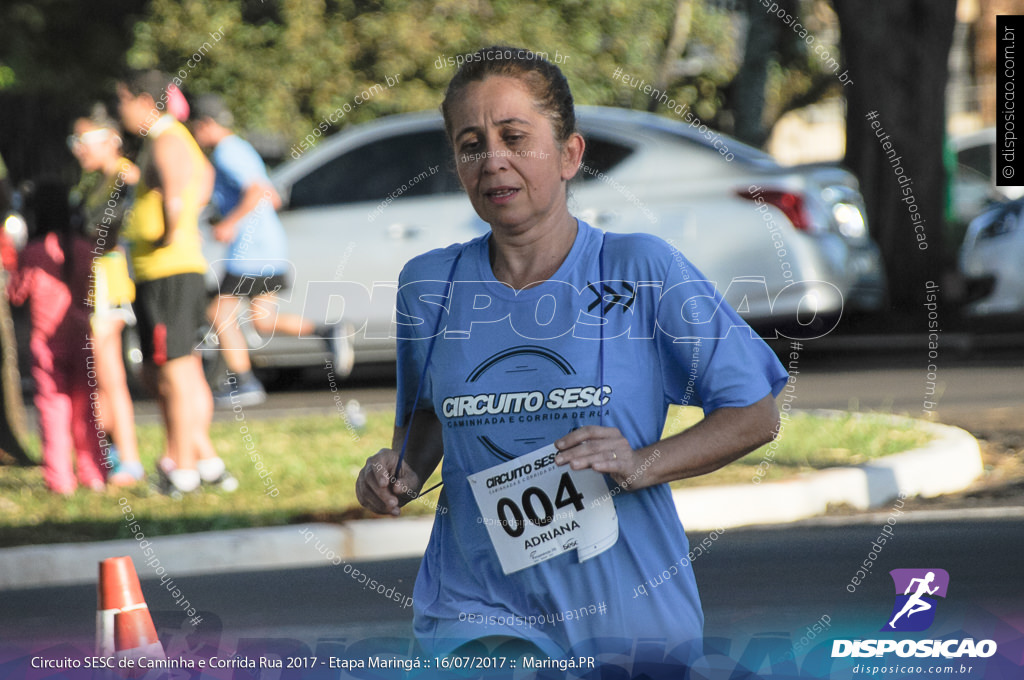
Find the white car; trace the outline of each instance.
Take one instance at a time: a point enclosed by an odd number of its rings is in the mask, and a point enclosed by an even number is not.
[[[982,178],[988,183],[989,197],[1000,197],[1008,199],[1015,199],[1024,196],[1024,186],[998,186],[994,180],[998,175],[996,165],[997,157],[996,150],[997,134],[996,127],[990,127],[975,132],[955,137],[951,142],[956,155],[958,164],[976,173],[976,177]]]
[[[961,246],[969,223],[977,217],[999,203],[1018,198],[1024,195],[1024,186],[998,186],[994,180],[997,176],[996,159],[996,129],[992,127],[975,132],[955,137],[950,141],[958,162],[952,180],[952,204],[953,222],[948,233],[954,247]]]
[[[1024,310],[1024,268],[1020,265],[1024,259],[1024,197],[994,206],[974,219],[969,225],[960,252],[960,269],[966,284],[966,305],[963,311],[969,317],[983,317],[1020,316]]]
[[[587,142],[583,169],[570,186],[570,212],[598,228],[618,232],[646,232],[658,235],[681,250],[712,281],[746,320],[771,338],[778,330],[791,337],[812,338],[829,331],[844,310],[877,310],[885,304],[885,286],[878,249],[867,233],[863,202],[854,175],[832,164],[784,167],[764,153],[732,139],[651,114],[614,108],[578,107],[578,125]],[[404,264],[417,254],[484,235],[489,227],[478,218],[454,175],[454,160],[438,113],[397,115],[345,130],[276,169],[271,176],[285,203],[280,215],[287,233],[294,284],[281,300],[281,309],[329,324],[343,318],[355,326],[355,362],[394,361],[392,324],[397,277]],[[329,355],[325,343],[314,338],[261,337],[248,333],[255,366],[320,366]],[[210,244],[207,256],[212,261],[220,257]]]

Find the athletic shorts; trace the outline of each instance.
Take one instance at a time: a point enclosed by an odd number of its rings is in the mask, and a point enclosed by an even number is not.
[[[138,283],[136,287],[135,311],[137,316],[141,348],[144,360],[160,366],[171,360],[191,355],[196,349],[202,338],[202,333],[208,322],[206,316],[207,296],[204,275],[196,273],[186,273]]]
[[[131,304],[135,297],[135,285],[130,277],[125,256],[121,251],[113,250],[93,259],[92,311],[91,318],[95,321],[103,321],[113,319],[119,319],[130,325],[135,325],[135,318]]]
[[[253,298],[269,294],[273,294],[289,287],[289,282],[286,276],[281,274],[267,276],[263,275],[225,273],[220,286],[219,295],[228,296]]]

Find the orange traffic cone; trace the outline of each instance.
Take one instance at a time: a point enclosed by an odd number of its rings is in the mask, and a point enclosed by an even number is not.
[[[136,669],[140,658],[144,657],[148,659],[166,659],[165,654],[158,637],[148,609],[135,609],[115,614],[115,656],[119,660],[127,658],[133,660],[126,665],[118,664],[118,668]],[[138,672],[127,672],[127,677],[140,677],[147,672],[144,668],[138,668]]]
[[[131,558],[127,556],[105,559],[100,563],[99,571],[97,620],[96,655],[105,657],[113,656],[120,647],[115,644],[115,616],[122,613],[137,611],[148,621],[149,628],[154,630],[152,638],[156,639],[155,630],[145,601],[141,592],[140,584]]]

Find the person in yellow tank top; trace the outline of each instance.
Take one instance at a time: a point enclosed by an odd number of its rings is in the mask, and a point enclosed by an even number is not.
[[[129,243],[137,288],[136,311],[143,354],[145,381],[157,395],[167,433],[165,454],[157,464],[159,489],[175,498],[209,483],[231,492],[238,485],[214,450],[208,434],[213,411],[212,395],[196,350],[205,321],[206,293],[204,277],[207,265],[202,255],[198,221],[199,212],[210,199],[215,172],[187,129],[167,112],[169,78],[157,71],[134,72],[118,84],[119,110],[126,132],[146,138],[139,160],[141,175],[134,204],[123,232]]]

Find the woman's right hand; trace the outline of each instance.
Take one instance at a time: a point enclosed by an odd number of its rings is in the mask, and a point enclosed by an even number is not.
[[[422,485],[421,481],[409,465],[404,464],[397,478],[394,473],[400,455],[387,447],[368,459],[359,474],[356,483],[356,496],[361,505],[371,511],[380,514],[399,515],[401,506],[417,497]]]

